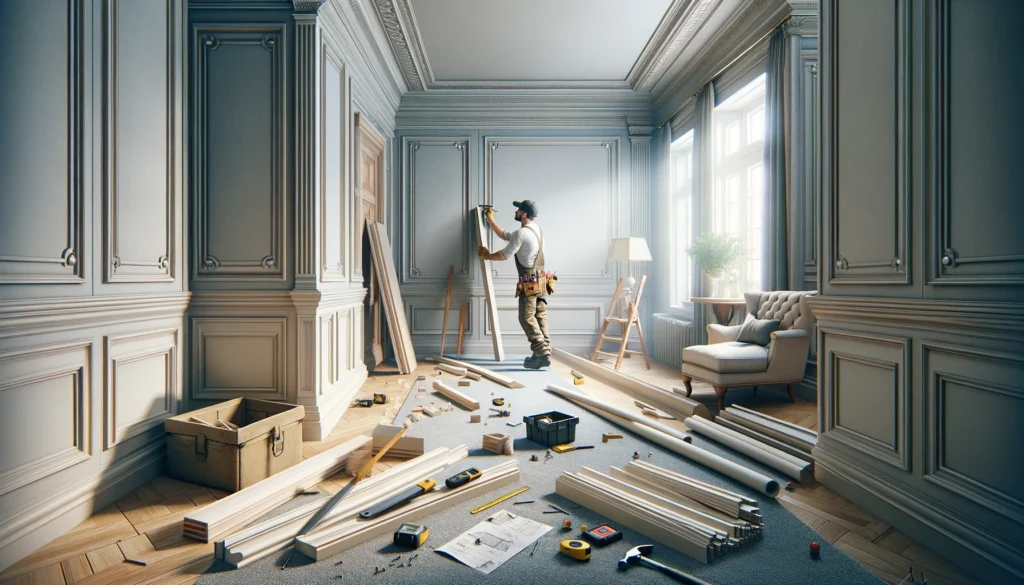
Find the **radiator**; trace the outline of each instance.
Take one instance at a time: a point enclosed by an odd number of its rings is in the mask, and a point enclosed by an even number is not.
[[[656,313],[653,317],[653,338],[652,357],[657,361],[677,369],[681,369],[682,355],[682,348],[696,344],[693,334],[693,324],[668,314]]]

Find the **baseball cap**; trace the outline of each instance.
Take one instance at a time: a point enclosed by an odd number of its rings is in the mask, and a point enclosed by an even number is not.
[[[513,205],[527,214],[530,218],[534,218],[538,216],[537,207],[536,202],[532,200],[525,200],[521,201],[513,201]]]

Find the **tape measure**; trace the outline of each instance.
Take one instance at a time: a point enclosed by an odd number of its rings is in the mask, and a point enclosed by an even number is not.
[[[425,527],[421,525],[410,523],[403,523],[395,532],[393,538],[396,545],[409,547],[415,549],[422,545],[427,539],[430,531]]]
[[[387,404],[387,398],[386,394],[380,393],[374,393],[373,398],[373,403],[378,404]]]
[[[591,551],[591,545],[581,540],[567,539],[560,542],[559,552],[564,555],[580,561],[585,561],[590,559]]]
[[[496,406],[500,406],[504,405],[505,401],[504,398],[496,398],[492,399],[492,404]]]

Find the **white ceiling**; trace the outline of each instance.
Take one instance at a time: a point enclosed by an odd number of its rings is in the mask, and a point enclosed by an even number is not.
[[[438,81],[624,81],[670,5],[672,0],[408,0],[433,80]]]

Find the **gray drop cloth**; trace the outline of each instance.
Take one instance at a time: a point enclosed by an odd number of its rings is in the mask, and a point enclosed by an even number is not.
[[[395,420],[399,425],[415,406],[445,400],[430,387],[437,378],[480,401],[483,423],[469,424],[470,413],[455,404],[453,411],[415,423],[408,435],[425,437],[426,449],[465,443],[470,449],[470,457],[433,478],[439,482],[470,466],[485,468],[508,459],[481,450],[483,433],[506,433],[515,436],[515,456],[520,461],[521,481],[417,521],[429,527],[429,538],[410,567],[391,567],[375,577],[374,566],[383,567],[401,553],[403,562],[411,553],[392,544],[390,534],[362,544],[318,564],[296,553],[285,570],[279,568],[289,553],[282,551],[237,571],[218,561],[198,582],[202,584],[272,584],[353,583],[439,585],[478,583],[533,585],[605,584],[609,583],[662,584],[674,582],[659,572],[639,566],[620,573],[616,563],[632,545],[654,543],[653,559],[693,574],[716,585],[875,584],[883,582],[812,531],[777,502],[719,474],[636,437],[545,390],[547,384],[572,385],[554,372],[524,370],[520,360],[498,363],[480,360],[479,364],[510,376],[527,386],[521,389],[508,389],[485,379],[460,388],[453,377],[428,378],[427,383],[415,385]],[[705,565],[555,494],[555,478],[564,471],[576,471],[584,465],[606,473],[609,467],[627,464],[636,450],[644,460],[757,499],[764,518],[765,537]],[[555,527],[541,539],[533,557],[529,556],[532,545],[487,576],[433,551],[502,507]],[[595,449],[556,454],[545,464],[545,448],[526,439],[526,426],[506,427],[506,421],[522,421],[522,417],[553,410],[580,417],[575,443],[596,445]],[[623,540],[602,548],[595,548],[590,560],[582,563],[557,553],[560,540],[578,537],[581,523],[593,527],[607,522],[623,531]],[[695,434],[693,444],[757,470],[785,485],[787,477]],[[532,489],[478,515],[470,515],[469,510],[524,485]],[[489,418],[492,397],[504,397],[513,418]],[[572,531],[562,531],[563,514],[542,514],[551,502],[571,512]],[[812,540],[821,543],[820,560],[811,559],[807,547]],[[601,433],[612,431],[626,435],[624,439],[601,443]],[[416,385],[427,385],[427,395],[417,400]],[[536,500],[534,504],[511,505],[521,500]],[[539,462],[528,461],[532,454],[539,455]]]

